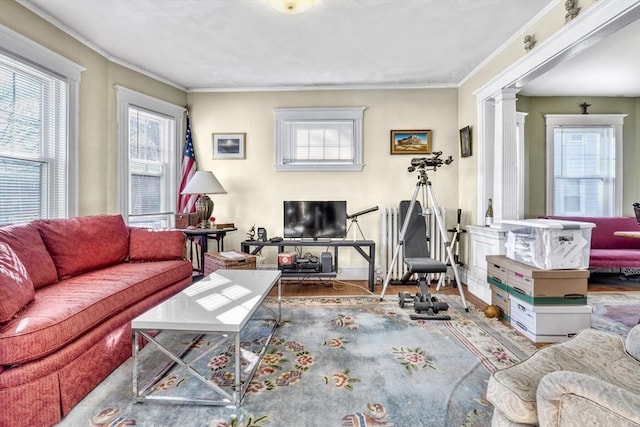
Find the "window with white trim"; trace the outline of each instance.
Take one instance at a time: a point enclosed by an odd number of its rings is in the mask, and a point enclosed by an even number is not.
[[[621,216],[622,206],[622,136],[624,115],[588,114],[590,115],[546,115],[547,141],[547,200],[548,212],[553,215],[566,216]]]
[[[119,149],[120,153],[119,168],[120,210],[127,223],[133,226],[156,228],[165,228],[173,225],[176,203],[179,160],[178,156],[183,126],[182,121],[184,108],[117,86],[119,125]]]
[[[289,108],[275,109],[274,114],[276,134],[276,156],[275,169],[279,171],[360,171],[363,167],[363,118],[365,107],[343,108]]]
[[[36,219],[63,218],[77,215],[76,186],[76,120],[78,84],[82,67],[0,25],[0,109],[0,225],[25,222]]]

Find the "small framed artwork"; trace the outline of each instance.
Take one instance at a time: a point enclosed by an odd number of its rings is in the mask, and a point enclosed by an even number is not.
[[[461,157],[470,157],[472,154],[472,146],[471,127],[467,126],[459,130],[460,138],[460,145]]]
[[[213,133],[213,159],[245,159],[245,145],[246,133],[233,133],[221,134]]]
[[[427,154],[431,153],[432,135],[432,130],[391,130],[391,154]]]

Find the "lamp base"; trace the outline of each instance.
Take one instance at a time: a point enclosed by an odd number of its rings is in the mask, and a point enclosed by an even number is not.
[[[196,210],[198,217],[200,221],[199,226],[201,228],[210,228],[210,223],[209,219],[212,214],[214,206],[214,202],[205,194],[201,194],[199,198],[196,203]]]

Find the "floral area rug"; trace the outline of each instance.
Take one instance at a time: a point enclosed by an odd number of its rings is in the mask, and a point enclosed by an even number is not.
[[[150,401],[136,404],[132,390],[132,358],[123,364],[71,411],[60,426],[232,426],[236,427],[337,426],[489,426],[493,410],[484,396],[490,373],[527,357],[536,349],[532,344],[496,319],[488,319],[473,306],[467,313],[461,305],[459,296],[441,296],[441,300],[449,302],[451,321],[410,320],[411,308],[401,309],[392,297],[382,302],[377,297],[324,298],[288,298],[283,300],[283,318],[258,368],[240,408],[230,406],[220,407]],[[209,381],[226,386],[233,384],[234,372],[231,343],[226,343],[195,362]],[[168,371],[153,389],[152,395],[197,396],[208,388],[184,370]],[[192,336],[161,333],[158,338],[190,349],[187,358],[194,359],[220,341],[220,337],[208,335],[191,342]],[[249,351],[264,339],[265,326],[256,321],[241,337],[244,352],[243,369],[250,365],[254,355]],[[149,343],[141,352],[141,377],[162,365],[166,357]]]

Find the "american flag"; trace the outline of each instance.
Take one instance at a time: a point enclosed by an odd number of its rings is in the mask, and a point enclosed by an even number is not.
[[[195,173],[197,168],[191,133],[189,116],[187,114],[186,123],[186,138],[181,167],[181,178],[178,195],[178,213],[192,213],[196,212],[195,205],[199,195],[195,194],[181,194],[189,181]]]

